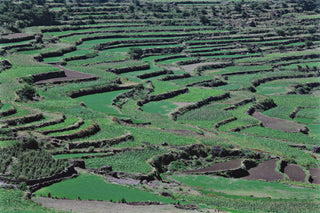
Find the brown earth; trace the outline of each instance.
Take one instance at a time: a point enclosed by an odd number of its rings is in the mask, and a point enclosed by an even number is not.
[[[249,169],[249,176],[244,177],[244,179],[260,179],[268,181],[273,181],[283,179],[283,175],[275,171],[277,159],[273,159],[271,160],[265,161],[261,163],[256,167]]]
[[[71,80],[90,80],[90,79],[94,80],[99,78],[97,76],[84,73],[67,69],[60,65],[55,65],[55,64],[51,66],[53,66],[58,68],[64,71],[66,76],[66,77],[53,78],[39,81],[36,82],[36,84],[40,84],[44,83],[51,82],[53,83],[66,81]]]
[[[10,39],[21,38],[31,36],[31,34],[23,33],[13,33],[15,34],[10,34],[2,36],[2,37],[6,39]]]
[[[225,162],[216,163],[211,166],[203,168],[196,170],[192,170],[186,171],[187,173],[200,172],[215,172],[229,170],[236,169],[240,167],[243,160],[244,159],[232,159],[232,160]]]
[[[305,182],[306,175],[304,171],[297,165],[293,164],[289,164],[289,165],[285,167],[284,172],[290,179],[290,180],[294,181]]]
[[[180,108],[180,107],[184,107],[195,103],[196,102],[171,102],[176,105]]]
[[[193,213],[200,212],[195,210],[184,210],[175,208],[173,205],[131,205],[119,203],[115,203],[104,201],[96,201],[82,200],[84,201],[61,199],[54,199],[48,198],[36,197],[31,199],[38,203],[42,204],[43,207],[51,208],[62,211],[82,213],[114,213],[151,213],[149,212],[158,213],[182,213],[184,212]],[[214,210],[209,212],[215,212]]]
[[[205,62],[203,63],[198,63],[186,65],[183,65],[181,66],[184,70],[192,75],[194,74],[194,71],[197,67],[205,65],[218,64],[214,62]]]
[[[134,185],[139,184],[140,180],[137,180],[130,178],[127,177],[117,178],[111,176],[107,176],[108,180],[112,183],[123,184]]]
[[[299,124],[294,122],[281,119],[277,118],[269,117],[264,115],[260,112],[255,111],[252,115],[255,118],[261,121],[262,122],[264,127],[267,127],[273,129],[280,130],[286,132],[292,133],[297,132],[299,132],[307,127],[303,126],[305,125]]]
[[[312,183],[315,184],[320,184],[320,168],[313,168],[308,170],[313,180]]]

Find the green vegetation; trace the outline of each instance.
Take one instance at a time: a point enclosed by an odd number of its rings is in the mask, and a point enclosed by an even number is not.
[[[9,177],[18,180],[26,180],[37,179],[51,176],[64,170],[68,164],[67,161],[61,160],[54,160],[51,154],[44,150],[38,149],[39,144],[32,137],[26,138],[18,144],[1,149],[1,162],[0,173],[2,174],[6,173],[10,164]]]
[[[46,196],[50,193],[51,197],[64,198],[72,199],[74,200],[78,199],[85,200],[91,199],[98,200],[111,201],[109,200],[121,202],[123,198],[128,202],[141,201],[158,201],[167,203],[171,203],[175,202],[172,199],[158,196],[149,192],[142,191],[124,186],[116,184],[108,183],[103,177],[91,174],[81,174],[76,178],[72,179],[51,185],[51,186],[40,189],[36,193],[37,196]]]
[[[271,183],[263,181],[253,180],[232,179],[228,179],[221,177],[215,177],[203,175],[187,175],[189,176],[184,175],[182,176],[170,176],[174,179],[185,184],[205,190],[224,194],[241,196],[252,197],[257,197],[262,198],[271,197],[271,199],[293,199],[306,200],[320,197],[318,193],[317,194],[317,189],[300,188],[295,186],[285,185],[278,183]]]
[[[55,211],[47,209],[43,207],[24,197],[23,191],[15,189],[4,189],[0,188],[0,201],[1,211],[4,212],[31,212],[29,213],[36,212],[55,212]]]
[[[114,171],[121,171],[133,173],[147,173],[151,171],[152,169],[151,165],[147,164],[147,160],[156,155],[162,154],[167,152],[166,150],[158,149],[160,150],[154,149],[156,150],[150,149],[144,149],[146,150],[128,151],[119,153],[112,156],[95,158],[86,159],[85,162],[87,167],[92,168],[99,168],[105,165],[111,165]]]
[[[202,208],[234,212],[315,212],[319,209],[318,180],[311,169],[319,169],[319,155],[318,150],[320,135],[319,35],[317,30],[319,6],[316,0],[266,1],[236,0],[220,2],[214,0],[202,1],[192,1],[86,0],[67,1],[55,0],[36,0],[16,1],[0,0],[0,179],[11,183],[21,182],[18,189],[35,191],[37,196],[122,202],[131,201],[160,201],[166,203],[193,203]],[[242,169],[251,172],[247,167],[272,159],[278,158],[276,171],[287,168],[285,163],[298,165],[303,180],[298,181],[287,172],[282,181],[266,182],[257,180],[231,179],[222,176],[235,176],[231,171],[221,172],[220,176],[179,174],[187,169],[197,169],[223,162],[233,158],[248,160],[253,165],[242,165]],[[28,211],[47,211],[24,199],[11,203],[22,197],[21,191],[0,191],[7,212],[24,208]],[[118,176],[120,181],[142,182],[129,187],[108,183],[108,175]],[[110,173],[99,170],[106,165],[111,165],[114,171]],[[79,169],[80,160],[84,160],[87,169]],[[41,189],[36,188],[52,182],[58,182]],[[144,182],[155,179],[160,180],[149,184]],[[183,183],[179,185],[172,178]]]

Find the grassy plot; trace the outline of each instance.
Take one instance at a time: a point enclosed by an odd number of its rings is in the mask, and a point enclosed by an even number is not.
[[[178,102],[196,102],[202,100],[211,96],[215,96],[223,94],[224,92],[220,90],[214,89],[208,89],[196,88],[190,87],[189,90],[189,92],[169,99],[167,99],[167,101]]]
[[[281,93],[285,93],[288,92],[287,85],[283,84],[262,84],[256,88],[258,94],[269,95],[277,94]]]
[[[85,130],[87,128],[93,124],[93,121],[91,120],[86,120],[83,125],[82,124],[79,128],[72,130],[71,130],[60,132],[53,133],[47,134],[50,136],[58,136],[62,135],[71,134],[81,131]]]
[[[183,86],[184,85],[190,84],[203,81],[207,80],[211,80],[214,78],[211,76],[193,76],[191,77],[182,79],[172,80],[169,82],[172,83]]]
[[[77,153],[73,154],[62,154],[54,155],[54,158],[57,159],[67,159],[76,158],[80,158],[84,156],[93,156],[104,155],[104,153]]]
[[[272,138],[286,141],[287,142],[294,142],[292,143],[319,145],[319,141],[313,138],[308,135],[301,133],[290,133],[279,130],[271,129],[272,128],[256,127],[250,127],[252,128],[245,129],[241,131],[241,133],[258,136]]]
[[[318,78],[304,78],[298,79],[299,78],[295,79],[277,80],[262,84],[257,87],[256,88],[258,94],[269,95],[279,95],[279,93],[285,93],[293,89],[292,87],[295,85],[300,84],[311,82],[318,82],[320,79]]]
[[[11,140],[6,140],[2,141],[1,139],[0,144],[0,148],[2,148],[14,145],[18,142],[17,141]]]
[[[3,104],[0,108],[0,112],[2,112],[7,110],[13,105],[9,103],[3,103]]]
[[[113,184],[107,182],[100,176],[92,174],[80,174],[77,178],[71,179],[66,180],[41,189],[35,192],[36,196],[48,196],[48,193],[51,193],[51,197],[66,198],[74,200],[79,199],[86,200],[90,200],[121,201],[124,197],[125,201],[131,202],[138,201],[158,201],[168,203],[172,203],[175,201],[169,198],[163,197],[147,192],[136,189],[126,187],[121,185]]]
[[[260,181],[256,180],[248,180],[228,178],[220,177],[216,176],[198,175],[176,175],[170,176],[174,179],[183,183],[191,186],[213,191],[213,193],[218,192],[231,195],[245,196],[264,197],[270,197],[273,199],[303,199],[301,200],[310,199],[319,199],[320,195],[316,189],[305,188],[287,185],[281,184],[282,183]]]
[[[265,111],[263,114],[267,116],[290,120],[289,115],[296,107],[310,107],[317,108],[319,105],[319,97],[317,97],[310,95],[281,95],[277,96],[273,96],[272,98],[274,101],[278,106],[278,107]]]
[[[143,111],[151,113],[158,113],[164,115],[168,114],[169,113],[178,107],[179,106],[171,102],[165,101],[158,101],[156,102],[150,102],[142,106]]]
[[[257,151],[261,151],[262,150],[269,155],[274,156],[278,156],[288,160],[296,163],[302,166],[310,168],[313,167],[317,167],[318,161],[311,156],[310,154],[298,149],[291,147],[286,143],[282,143],[277,140],[269,138],[260,137],[249,135],[244,135],[237,133],[231,133],[221,134],[221,133],[216,137],[205,139],[201,139],[205,145],[213,145],[222,144],[225,146],[231,145],[235,147],[240,147],[244,149],[249,149]]]
[[[79,121],[79,118],[71,116],[68,116],[64,121],[64,122],[53,125],[48,126],[37,129],[37,130],[41,131],[50,130],[54,130],[63,128],[71,125]]]
[[[190,111],[178,117],[178,121],[195,125],[205,128],[211,129],[214,124],[222,120],[223,120],[233,116],[230,112],[223,110],[224,108],[228,106],[229,105],[221,104],[210,104],[200,108]]]
[[[153,81],[152,83],[154,87],[154,91],[151,93],[149,94],[152,95],[159,94],[171,91],[171,90],[175,90],[180,88],[180,87],[170,82],[162,81]]]
[[[103,93],[94,94],[92,95],[88,95],[77,98],[76,99],[85,103],[87,107],[96,111],[114,115],[119,115],[119,113],[112,105],[112,101],[115,97],[121,93],[129,91],[130,90],[122,90],[118,91],[115,91]]]
[[[106,165],[111,165],[115,171],[122,171],[132,173],[147,173],[151,171],[152,169],[151,165],[146,162],[149,159],[155,156],[156,155],[165,153],[169,152],[167,150],[159,149],[144,149],[146,150],[128,151],[123,152],[113,155],[113,156],[94,158],[86,159],[85,162],[86,166],[90,168],[99,168]]]
[[[293,213],[302,213],[300,212],[309,213],[313,213],[318,211],[319,205],[319,201],[309,200],[285,200],[279,199],[275,200],[267,198],[255,198],[241,197],[233,195],[225,196],[227,195],[219,195],[215,194],[208,190],[200,190],[204,195],[188,195],[180,194],[176,197],[180,200],[188,202],[197,203],[207,208],[213,208],[224,211],[228,212],[237,213],[260,212],[270,212]]]
[[[14,189],[9,190],[0,188],[0,208],[1,206],[0,212],[4,213],[17,212],[25,213],[46,212],[55,212],[55,211],[44,208],[35,203],[30,200],[23,197],[23,192],[19,190],[12,190]]]
[[[297,113],[295,118],[300,119],[311,119],[312,121],[312,123],[320,123],[320,109],[318,108],[303,108],[305,109],[300,109],[298,113]]]
[[[95,134],[87,137],[79,138],[72,140],[73,141],[77,141],[96,140],[103,140],[107,138],[109,138],[118,137],[127,133],[127,132],[121,125],[117,125],[113,123],[107,118],[101,116],[101,115],[95,119],[95,123],[96,121],[101,129],[101,130]]]
[[[139,128],[125,127],[134,135],[136,143],[137,142],[148,142],[152,144],[159,145],[163,143],[163,142],[167,142],[169,145],[176,146],[180,146],[185,145],[192,144],[197,142],[197,140],[191,137],[184,136],[180,135],[177,135],[168,131],[162,131],[150,129]]]
[[[310,131],[310,135],[315,138],[315,139],[319,141],[320,137],[320,124],[309,124],[311,125],[307,125],[307,126]],[[317,144],[320,145],[320,143]]]

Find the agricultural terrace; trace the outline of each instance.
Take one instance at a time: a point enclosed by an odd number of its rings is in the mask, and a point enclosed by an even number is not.
[[[152,205],[152,209],[165,209],[164,203],[171,209],[190,209],[195,212],[210,210],[233,212],[314,212],[319,210],[320,154],[320,67],[319,2],[315,0],[241,0],[205,0],[149,0],[40,0],[16,1],[0,0],[0,205],[6,213],[14,210],[52,212],[56,210],[41,207],[29,198],[45,205],[52,202],[58,211],[65,201],[77,203],[77,208],[72,204],[68,210],[75,211],[79,208],[100,201],[108,201],[112,208],[119,204]]]

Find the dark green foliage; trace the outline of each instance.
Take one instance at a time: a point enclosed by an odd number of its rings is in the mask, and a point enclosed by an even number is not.
[[[297,1],[298,5],[300,5],[304,11],[312,11],[319,7],[320,4],[318,0],[297,0],[296,3]]]
[[[130,58],[134,60],[137,60],[142,58],[140,57],[144,54],[143,53],[142,49],[138,48],[130,48],[129,53]]]
[[[39,147],[39,145],[35,138],[28,136],[24,138],[23,137],[22,144],[22,148],[23,150],[32,149],[38,149]]]
[[[17,94],[19,98],[18,101],[26,102],[27,101],[33,100],[33,99],[36,95],[37,94],[35,89],[31,86],[30,85],[26,85],[21,89],[16,91],[16,95]]]
[[[44,2],[45,1],[30,0],[26,0],[16,3],[10,0],[0,0],[0,25],[14,32],[18,32],[24,27],[30,26],[45,25],[49,25],[54,23],[54,13],[49,10]]]
[[[23,148],[23,145],[19,143],[13,146],[6,148],[2,148],[0,151],[0,173],[3,174],[5,173],[11,177],[15,179],[24,180],[36,179],[51,176],[64,170],[68,163],[64,160],[55,160],[50,153],[44,150],[32,150],[27,148]]]
[[[28,188],[27,184],[25,182],[21,182],[18,186],[19,189],[23,191],[26,191]]]
[[[200,22],[204,25],[210,24],[210,22],[208,18],[204,15],[201,15],[200,18]]]

